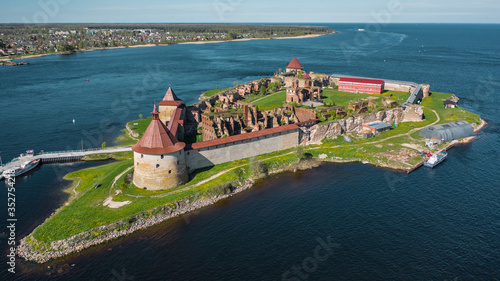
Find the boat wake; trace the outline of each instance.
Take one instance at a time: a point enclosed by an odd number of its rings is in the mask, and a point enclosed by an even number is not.
[[[341,43],[343,54],[358,55],[367,56],[373,53],[383,52],[401,44],[403,41],[409,37],[407,34],[396,33],[392,32],[374,32],[366,31],[360,32],[356,31],[353,35],[353,38]]]

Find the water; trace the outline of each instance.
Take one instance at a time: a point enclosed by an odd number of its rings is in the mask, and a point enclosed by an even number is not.
[[[261,40],[200,45],[181,45],[96,51],[67,56],[49,56],[27,59],[32,65],[24,67],[0,67],[1,156],[5,162],[27,149],[44,150],[79,149],[83,140],[84,147],[97,147],[104,141],[111,143],[127,121],[149,114],[154,100],[159,101],[169,86],[188,104],[195,102],[202,90],[232,86],[234,81],[244,82],[271,75],[296,55],[306,70],[327,73],[337,73],[412,81],[431,84],[431,90],[454,93],[461,98],[460,106],[479,114],[489,123],[473,143],[459,146],[450,151],[448,159],[434,170],[420,169],[410,175],[358,164],[335,165],[327,164],[309,171],[274,176],[250,190],[198,212],[168,221],[145,231],[42,265],[18,260],[15,276],[6,272],[6,264],[2,262],[2,275],[15,280],[47,279],[48,265],[64,271],[50,277],[61,280],[201,280],[278,280],[295,266],[301,269],[301,276],[289,274],[290,280],[500,280],[500,223],[499,128],[500,118],[497,112],[496,94],[500,88],[500,44],[500,25],[390,24],[377,32],[358,33],[363,24],[331,24],[340,34],[297,40]],[[63,174],[90,164],[78,164],[71,166],[43,166],[16,186],[17,238],[23,238],[64,202],[68,196],[61,191],[69,185],[60,179]],[[337,245],[323,262],[313,258],[320,239],[327,241],[328,237]],[[6,261],[7,241],[2,237],[2,260]],[[6,190],[0,206],[6,206]],[[0,219],[6,220],[6,209]]]

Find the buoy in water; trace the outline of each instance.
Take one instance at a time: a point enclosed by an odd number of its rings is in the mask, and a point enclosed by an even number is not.
[[[75,119],[71,120],[74,122],[72,123],[75,123]]]
[[[88,77],[87,81],[89,82],[90,79]]]

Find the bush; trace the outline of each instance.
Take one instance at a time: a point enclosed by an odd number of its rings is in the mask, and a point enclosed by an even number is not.
[[[304,147],[299,145],[299,146],[296,147],[295,153],[298,159],[298,161],[301,161],[305,159],[306,158],[305,156],[305,152]]]
[[[103,142],[101,145],[102,148],[106,148],[107,146],[106,142]]]
[[[233,187],[231,183],[230,182],[226,182],[226,183],[219,184],[207,190],[206,194],[210,196],[220,196],[222,195],[229,194],[233,191]]]
[[[252,157],[251,159],[250,157],[250,168],[252,172],[252,175],[256,177],[257,178],[265,178],[263,177],[267,176],[267,169],[265,164],[256,157]]]

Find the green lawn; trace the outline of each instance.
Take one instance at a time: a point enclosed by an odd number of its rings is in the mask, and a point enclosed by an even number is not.
[[[39,241],[48,242],[58,240],[130,217],[163,205],[193,196],[197,198],[202,198],[214,193],[210,191],[221,184],[231,182],[238,179],[250,178],[251,174],[250,168],[248,168],[249,158],[217,165],[196,171],[191,175],[192,179],[187,184],[171,189],[163,191],[151,191],[130,187],[122,189],[122,194],[115,195],[127,175],[122,176],[113,187],[111,186],[115,177],[133,165],[133,160],[127,160],[77,171],[66,175],[65,179],[74,181],[69,192],[74,194],[73,187],[78,193],[68,206],[63,206],[60,212],[54,215],[34,231],[33,237]],[[284,165],[297,160],[294,154],[286,155],[291,150],[287,150],[258,156],[272,168]],[[101,205],[108,196],[113,196],[113,201],[133,201],[131,203],[115,210]],[[225,171],[232,168],[236,168],[212,180],[195,187],[194,185],[220,172]],[[266,160],[268,157],[277,157],[276,159]],[[98,184],[102,185],[97,188],[93,188]]]
[[[140,136],[142,136],[151,122],[152,121],[152,117],[149,117],[145,118],[129,122],[128,124],[131,130],[137,133],[139,133]]]
[[[225,88],[223,89],[215,89],[204,92],[203,95],[205,97],[211,97],[223,91],[230,89],[231,88]]]
[[[139,134],[139,138],[138,139],[131,137],[128,133],[126,128],[122,130],[123,134],[119,136],[116,140],[117,145],[120,146],[124,146],[136,144],[141,136],[142,136],[149,125],[152,119],[152,117],[147,117],[149,118],[145,118],[137,120],[131,121],[127,123],[129,127],[133,131]],[[133,125],[136,124],[138,125]]]
[[[451,96],[451,94],[435,92],[432,92],[430,97],[424,98],[421,105],[426,107],[431,108],[437,111],[441,118],[440,123],[445,123],[462,120],[466,121],[470,123],[480,124],[480,115],[467,111],[461,107],[451,108],[445,108],[443,102],[443,101]]]
[[[377,94],[353,93],[340,91],[337,89],[325,88],[322,94],[323,100],[326,104],[330,104],[334,102],[336,106],[346,106],[353,102],[373,96],[380,98],[376,100],[377,105],[381,105],[382,98],[389,97],[395,100],[399,103],[403,103],[407,100],[411,93],[403,92],[391,91],[387,91],[379,95]]]
[[[286,102],[286,91],[281,91],[277,93],[269,95],[253,103],[257,106],[259,110],[264,110],[264,111],[268,110],[272,110],[277,107],[282,107],[284,102],[285,104]]]

